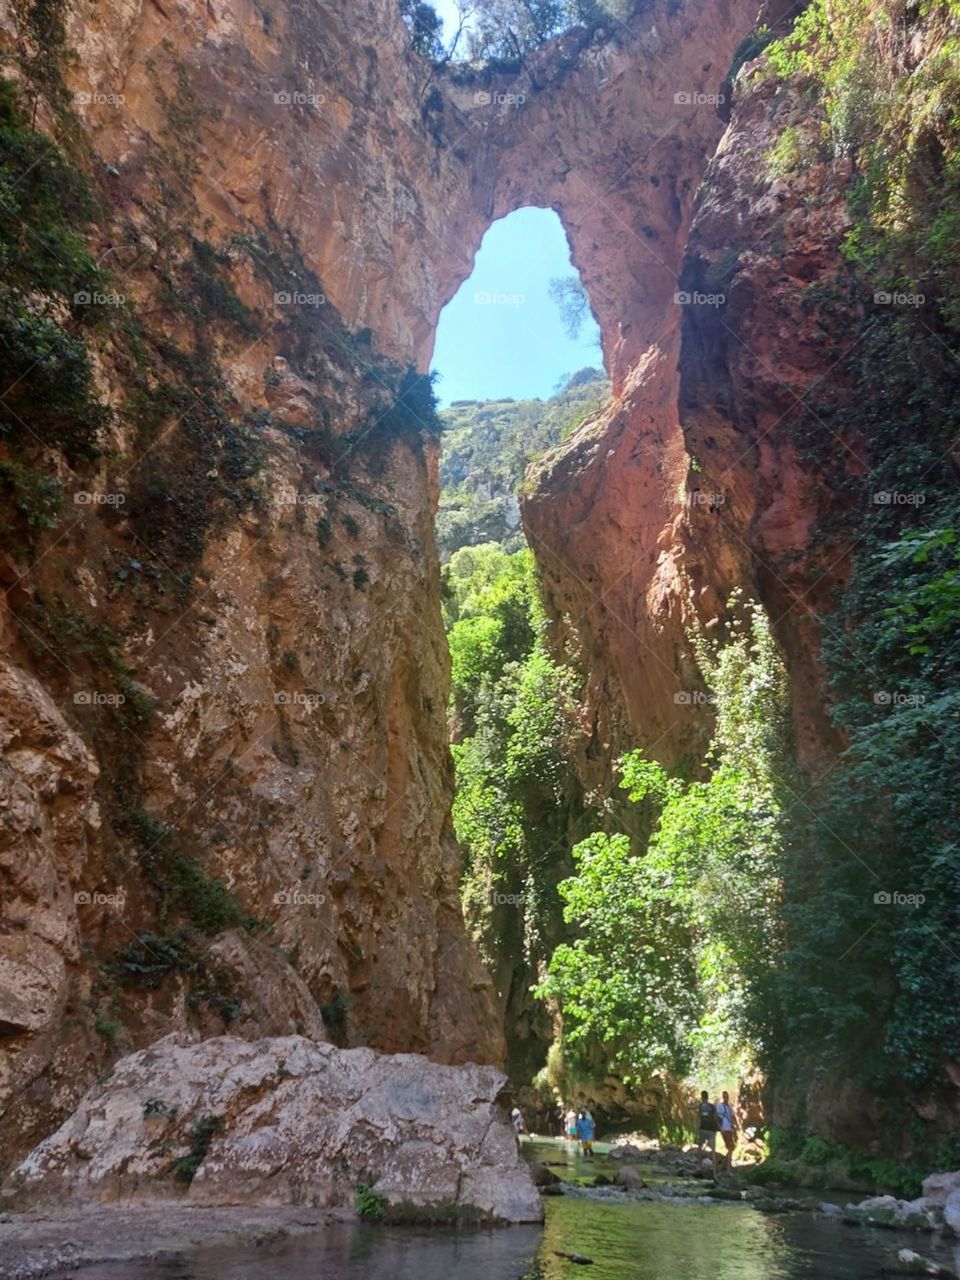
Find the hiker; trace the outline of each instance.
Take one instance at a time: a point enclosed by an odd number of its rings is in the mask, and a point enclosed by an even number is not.
[[[593,1144],[595,1128],[592,1116],[585,1108],[581,1108],[576,1121],[576,1133],[579,1140],[582,1154],[588,1159],[593,1159]]]
[[[522,1133],[527,1133],[524,1115],[521,1109],[516,1105],[511,1112],[511,1117],[518,1139]]]
[[[576,1142],[577,1137],[577,1112],[571,1108],[566,1112],[566,1137],[568,1141]]]
[[[737,1119],[735,1111],[730,1101],[728,1091],[723,1091],[722,1100],[716,1107],[717,1118],[720,1128],[720,1132],[725,1148],[725,1165],[728,1172],[732,1170],[732,1160],[737,1138]]]
[[[697,1143],[697,1169],[699,1173],[702,1168],[704,1147],[709,1145],[712,1155],[713,1178],[717,1177],[717,1160],[716,1141],[718,1126],[717,1109],[714,1103],[710,1102],[708,1092],[703,1089],[700,1096],[700,1101],[697,1105],[698,1120]]]

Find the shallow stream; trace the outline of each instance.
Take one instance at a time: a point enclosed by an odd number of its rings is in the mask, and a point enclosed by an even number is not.
[[[809,1213],[764,1214],[743,1203],[680,1200],[638,1201],[607,1188],[545,1198],[546,1226],[471,1230],[333,1224],[314,1234],[254,1247],[206,1249],[168,1259],[91,1266],[71,1274],[83,1280],[520,1280],[524,1277],[563,1280],[767,1280],[879,1280],[902,1247],[908,1247],[956,1268],[960,1260],[932,1246],[931,1237],[844,1226],[839,1220]],[[616,1169],[601,1147],[596,1162],[583,1162],[559,1140],[523,1144],[529,1157],[549,1162],[560,1176],[573,1181]],[[562,1256],[574,1253],[593,1260],[589,1267]]]

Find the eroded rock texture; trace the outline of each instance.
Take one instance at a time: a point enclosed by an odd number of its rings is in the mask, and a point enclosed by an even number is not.
[[[71,1117],[16,1169],[9,1180],[10,1203],[76,1200],[132,1205],[182,1199],[193,1205],[254,1204],[262,1206],[304,1205],[354,1211],[357,1184],[374,1185],[387,1204],[421,1212],[436,1209],[467,1218],[513,1222],[540,1222],[543,1210],[505,1109],[496,1102],[507,1081],[494,1067],[444,1067],[416,1055],[379,1055],[366,1049],[342,1050],[294,1035],[248,1042],[224,1036],[192,1044],[174,1035],[118,1062],[107,1086],[94,1086]]]

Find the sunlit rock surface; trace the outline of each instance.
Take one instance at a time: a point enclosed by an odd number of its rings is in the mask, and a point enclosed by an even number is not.
[[[218,1037],[194,1044],[172,1035],[118,1062],[109,1081],[90,1090],[74,1114],[15,1170],[7,1184],[15,1203],[73,1200],[136,1204],[179,1198],[198,1205],[253,1203],[263,1206],[301,1205],[353,1211],[359,1184],[371,1186],[390,1206],[444,1210],[452,1216],[516,1222],[542,1219],[540,1199],[519,1149],[505,1106],[497,1101],[507,1081],[494,1067],[445,1067],[416,1055],[379,1055],[367,1049],[343,1050],[295,1036],[247,1042],[236,1037]],[[197,1150],[197,1134],[206,1123],[210,1134],[190,1182],[184,1178],[182,1160]]]

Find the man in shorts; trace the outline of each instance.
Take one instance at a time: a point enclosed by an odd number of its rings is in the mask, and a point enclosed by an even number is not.
[[[716,1113],[721,1135],[725,1148],[725,1166],[728,1172],[732,1170],[732,1159],[737,1139],[737,1120],[735,1111],[730,1101],[728,1091],[723,1091],[722,1100],[716,1107]]]
[[[697,1166],[698,1172],[702,1169],[704,1148],[708,1146],[712,1155],[713,1177],[717,1177],[717,1159],[716,1142],[718,1127],[717,1108],[709,1099],[708,1091],[703,1090],[700,1097],[700,1101],[697,1105],[698,1120],[697,1139]]]

